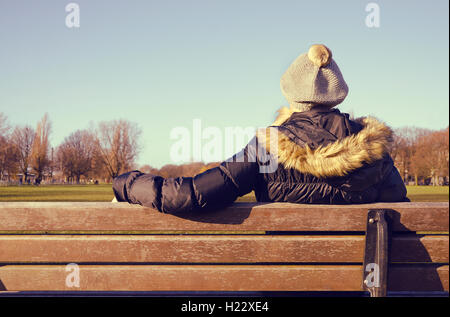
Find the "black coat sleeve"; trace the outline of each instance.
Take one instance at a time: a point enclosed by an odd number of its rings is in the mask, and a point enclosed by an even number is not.
[[[396,167],[394,165],[390,172],[382,183],[380,187],[378,201],[383,202],[404,202],[411,201],[407,197],[407,190],[405,185]]]
[[[382,202],[395,202],[410,201],[406,196],[406,188],[390,155],[386,154],[383,158],[370,164],[366,164],[359,169],[342,178],[344,182],[339,184],[339,178],[334,185],[343,191],[347,200],[351,203],[366,203],[375,201]]]
[[[116,177],[113,182],[113,190],[117,200],[154,208],[165,213],[175,213],[185,211],[220,208],[230,204],[238,197],[253,191],[258,170],[258,164],[255,154],[254,143],[250,142],[242,151],[236,154],[231,158],[223,162],[219,166],[192,177],[165,178],[150,174],[145,174],[138,171],[129,172]]]

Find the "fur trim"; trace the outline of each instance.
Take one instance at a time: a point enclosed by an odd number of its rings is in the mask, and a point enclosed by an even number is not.
[[[272,125],[273,126],[279,126],[285,122],[294,112],[299,112],[301,111],[296,111],[293,107],[287,108],[289,107],[282,107],[276,112],[278,112],[278,116],[277,117]]]
[[[389,152],[393,136],[392,130],[388,126],[372,117],[357,119],[364,126],[360,132],[316,149],[312,149],[308,146],[302,147],[294,142],[275,127],[259,130],[257,134],[258,141],[269,151],[277,152],[278,160],[285,168],[293,168],[303,173],[310,174],[320,178],[343,176],[356,169],[362,167],[364,163],[371,163],[382,158],[385,154]],[[279,110],[279,115],[272,126],[279,126],[288,119],[293,111],[285,107]],[[276,131],[277,138],[270,137],[271,131],[273,135]]]

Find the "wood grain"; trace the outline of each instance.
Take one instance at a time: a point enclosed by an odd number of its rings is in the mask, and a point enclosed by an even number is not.
[[[187,236],[157,235],[151,236],[129,235],[102,236],[92,235],[81,236],[77,235],[47,236],[18,236],[0,236],[0,262],[58,262],[62,263],[75,262],[163,262],[212,263],[244,263],[267,262],[362,262],[364,236],[244,236],[240,235],[228,236],[217,235],[199,236]]]
[[[240,265],[143,265],[123,266],[113,265],[109,266],[79,265],[80,281],[79,288],[66,286],[66,278],[69,273],[65,271],[65,266],[55,265],[7,265],[0,268],[0,278],[4,291],[84,290],[109,291],[270,291],[361,291],[361,266],[334,266],[328,265],[318,266],[286,265],[282,266]],[[410,291],[448,290],[448,266],[437,267],[429,265],[418,267],[406,267],[398,266],[392,269],[389,281],[391,291],[400,291],[406,289]]]
[[[231,230],[246,231],[250,230],[273,231],[365,231],[367,212],[369,208],[388,208],[393,210],[393,231],[443,231],[448,232],[449,224],[449,203],[382,203],[362,205],[309,205],[282,203],[236,203],[226,209],[208,212],[186,213],[178,215],[162,214],[152,209],[125,203],[84,203],[76,202],[72,203],[44,202],[0,202],[0,232],[17,231],[25,230],[29,232],[74,231],[109,231],[122,232],[181,230],[199,231],[210,230],[224,231]]]
[[[213,235],[198,236],[156,235],[152,236],[130,235],[8,235],[0,237],[0,263],[37,263],[102,262],[106,263],[121,262],[214,263],[287,263],[291,262],[346,263],[362,262],[364,251],[364,236],[318,236],[312,235],[280,236],[249,236],[235,235],[231,236]],[[393,237],[391,261],[396,262],[429,262],[448,263],[449,247],[449,236],[411,236]]]
[[[162,214],[152,209],[124,203],[0,203],[0,269],[0,291],[92,290],[99,291],[346,291],[361,291],[362,266],[358,264],[362,261],[364,250],[364,235],[344,235],[342,231],[365,231],[368,209],[388,208],[392,217],[394,232],[403,232],[393,236],[391,259],[393,263],[389,269],[389,290],[394,291],[448,291],[448,235],[414,235],[416,231],[449,232],[449,203],[399,203],[337,206],[333,205],[305,205],[282,203],[237,203],[225,209],[212,212],[172,215]],[[68,288],[65,283],[67,274],[64,263],[79,263],[81,288]],[[148,235],[168,231],[234,233],[234,235],[217,234],[187,235]],[[278,231],[297,232],[291,235],[263,234]],[[35,234],[65,231],[65,235]],[[24,231],[34,234],[11,234]],[[306,234],[315,230],[318,234]],[[93,232],[103,232],[99,236]]]

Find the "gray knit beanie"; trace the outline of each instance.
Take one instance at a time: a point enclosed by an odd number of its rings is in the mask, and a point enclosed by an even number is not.
[[[282,92],[291,105],[299,104],[305,104],[312,105],[319,104],[334,107],[343,101],[348,93],[348,87],[339,68],[333,59],[331,51],[324,45],[319,44],[317,45],[312,45],[307,53],[301,55],[294,61],[281,78],[281,88]]]

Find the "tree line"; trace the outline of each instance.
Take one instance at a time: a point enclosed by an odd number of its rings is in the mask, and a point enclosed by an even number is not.
[[[43,180],[75,183],[98,180],[109,182],[115,177],[124,172],[134,169],[138,169],[145,173],[150,173],[164,177],[192,176],[218,165],[218,162],[208,163],[196,162],[180,165],[168,164],[159,169],[154,168],[149,165],[137,166],[135,161],[141,148],[139,141],[141,131],[136,124],[126,120],[117,120],[101,122],[87,129],[75,131],[68,136],[55,148],[51,147],[49,140],[51,132],[51,123],[46,113],[34,128],[30,125],[10,127],[6,115],[0,112],[0,180],[39,183]],[[406,127],[394,130],[394,141],[390,153],[401,176],[406,183],[439,185],[448,184],[449,174],[449,128],[438,130],[433,130],[411,127]]]
[[[99,123],[89,129],[75,131],[65,138],[63,142],[55,148],[51,147],[49,140],[52,125],[47,114],[38,122],[35,129],[30,125],[10,127],[6,115],[0,112],[0,180],[12,181],[16,180],[22,183],[31,183],[40,184],[43,180],[52,181],[76,182],[99,179],[107,182],[122,173],[136,167],[135,160],[139,152],[139,137],[142,131],[134,124],[126,120],[116,120]]]
[[[391,151],[391,155],[400,174],[405,182],[417,185],[422,184],[428,184],[437,185],[448,184],[449,176],[449,127],[441,130],[432,130],[413,127],[403,127],[394,131],[394,143]]]

